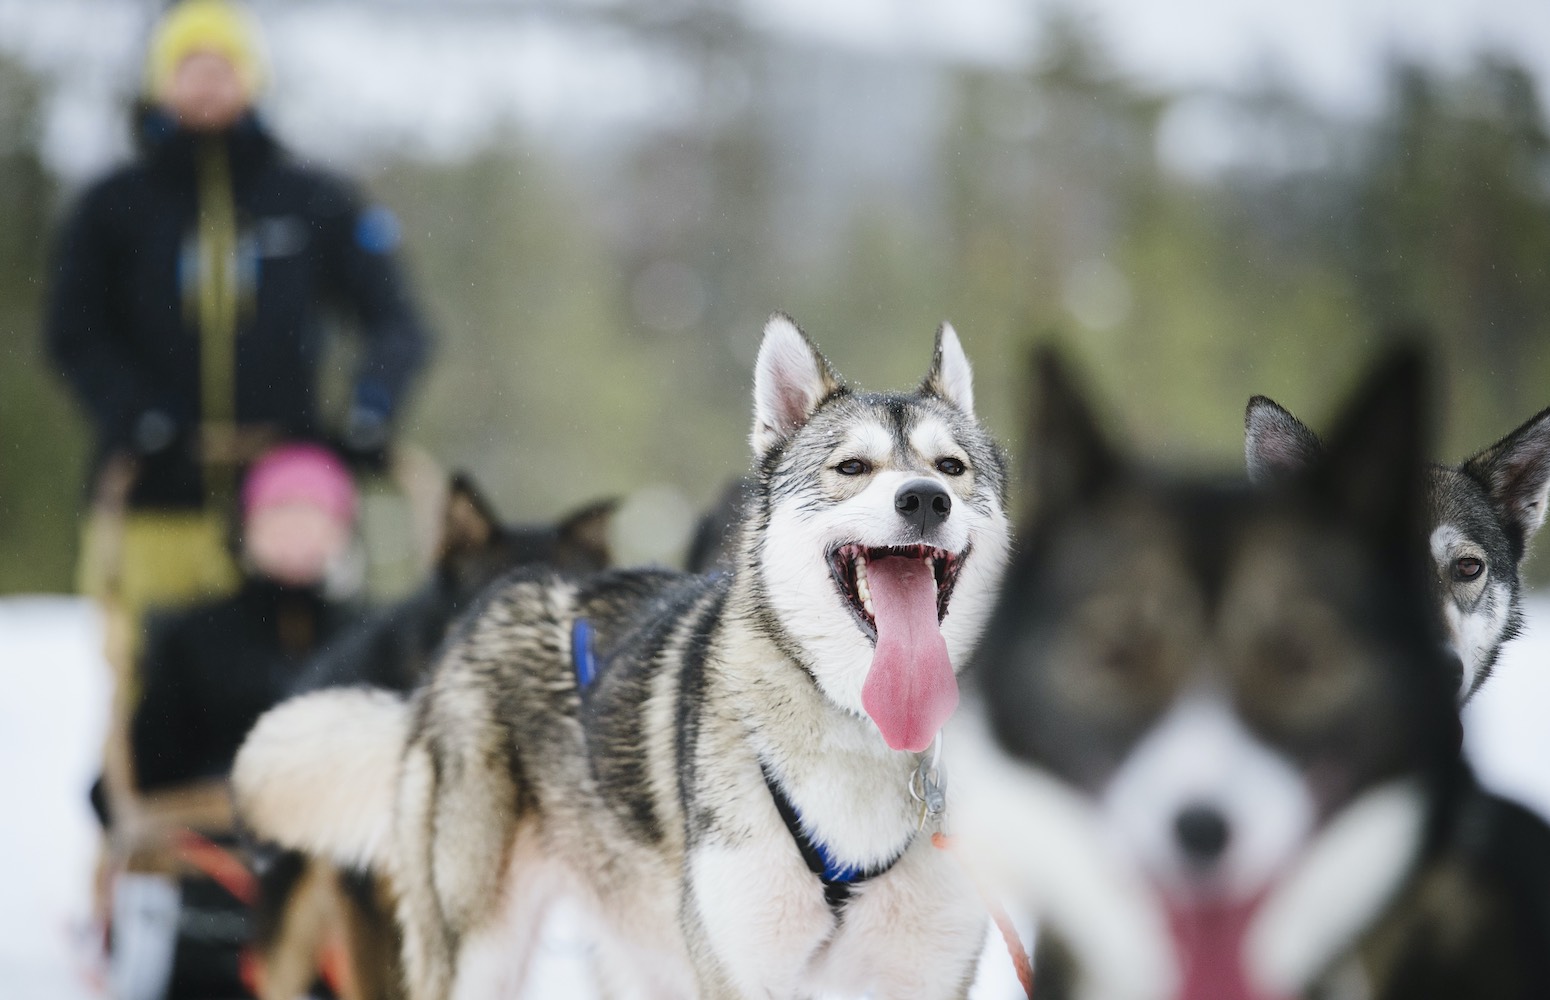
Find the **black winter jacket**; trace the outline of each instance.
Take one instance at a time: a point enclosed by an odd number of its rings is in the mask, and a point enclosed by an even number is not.
[[[287,588],[263,579],[249,579],[233,596],[151,618],[140,666],[144,690],[131,722],[131,744],[138,785],[143,791],[226,775],[248,730],[263,712],[288,696],[312,653],[361,619],[355,609],[325,600],[314,590]]]
[[[387,423],[427,354],[427,337],[408,297],[393,252],[398,237],[396,222],[384,208],[366,206],[346,181],[289,160],[256,118],[250,116],[218,138],[179,130],[163,113],[152,111],[141,115],[142,156],[89,188],[69,218],[57,247],[47,321],[49,352],[91,416],[98,436],[98,459],[117,450],[140,451],[142,471],[129,503],[137,507],[187,508],[205,501],[200,468],[192,444],[201,416],[200,336],[197,304],[198,159],[202,143],[225,142],[230,166],[230,203],[234,205],[239,300],[233,405],[238,426],[268,425],[288,439],[322,436],[317,400],[327,307],[339,307],[354,321],[364,343],[352,406]]]

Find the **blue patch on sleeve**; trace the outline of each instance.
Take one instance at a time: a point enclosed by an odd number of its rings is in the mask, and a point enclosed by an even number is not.
[[[354,237],[357,245],[368,253],[379,254],[388,254],[397,248],[402,239],[402,228],[395,214],[385,206],[377,205],[364,210],[357,218]]]
[[[370,414],[377,419],[387,419],[393,412],[393,400],[388,386],[379,380],[364,376],[356,384],[352,401],[352,409]]]
[[[579,687],[584,691],[591,686],[596,676],[596,665],[592,645],[592,629],[585,619],[579,618],[573,623],[571,639],[573,664],[576,672]]]

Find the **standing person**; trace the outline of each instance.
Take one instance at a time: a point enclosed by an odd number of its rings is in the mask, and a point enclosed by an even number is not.
[[[328,597],[324,582],[349,545],[358,499],[349,473],[339,458],[316,444],[290,444],[266,452],[248,472],[241,494],[241,584],[233,595],[152,617],[140,664],[145,689],[129,725],[138,788],[126,815],[112,817],[129,869],[114,881],[113,962],[115,985],[122,1000],[247,996],[241,956],[253,933],[242,885],[246,875],[219,846],[230,842],[233,823],[226,779],[244,735],[260,715],[287,696],[312,654],[359,618],[352,609]],[[187,862],[215,857],[214,877]],[[197,836],[192,854],[186,846],[191,831]]]
[[[345,181],[288,159],[254,110],[266,73],[257,31],[244,9],[225,0],[186,0],[171,8],[154,29],[147,58],[145,104],[137,119],[139,157],[86,190],[64,228],[54,264],[47,320],[48,350],[96,427],[92,508],[82,545],[81,587],[108,607],[109,659],[121,670],[106,771],[110,796],[134,787],[123,760],[123,724],[136,696],[131,664],[144,609],[228,591],[238,578],[225,540],[233,488],[241,467],[270,441],[336,436],[346,454],[362,465],[382,463],[394,417],[427,352],[427,338],[393,258],[399,232],[390,212],[367,204]],[[353,320],[363,347],[347,416],[337,436],[328,434],[317,404],[326,307],[337,306]]]

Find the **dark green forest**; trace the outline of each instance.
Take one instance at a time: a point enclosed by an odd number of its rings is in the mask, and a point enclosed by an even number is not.
[[[1269,393],[1318,426],[1370,354],[1398,336],[1426,336],[1442,377],[1439,458],[1460,458],[1550,403],[1550,130],[1531,75],[1515,62],[1484,52],[1462,73],[1394,61],[1380,112],[1358,120],[1321,114],[1272,79],[1229,93],[1158,93],[1130,81],[1077,22],[1054,19],[1021,69],[941,65],[932,70],[942,102],[926,146],[904,153],[923,166],[915,184],[845,191],[820,213],[806,199],[823,190],[825,149],[785,132],[791,51],[750,35],[702,32],[680,42],[705,95],[695,113],[582,156],[513,130],[467,162],[382,161],[355,172],[403,218],[407,262],[440,344],[434,370],[418,396],[404,433],[450,466],[475,470],[510,516],[537,521],[589,498],[665,486],[702,505],[745,466],[749,370],[763,318],[777,308],[795,315],[846,376],[866,385],[913,385],[925,368],[936,323],[951,318],[976,365],[982,412],[1003,440],[1015,446],[1022,407],[1021,361],[1034,340],[1061,340],[1115,405],[1115,420],[1161,460],[1241,461],[1241,413],[1250,393]],[[68,589],[83,491],[84,425],[42,357],[40,323],[52,229],[70,197],[39,163],[40,84],[16,64],[0,62],[0,592]],[[1205,175],[1172,170],[1158,150],[1186,104],[1233,123],[1244,157]],[[742,97],[731,110],[719,100],[732,74]]]

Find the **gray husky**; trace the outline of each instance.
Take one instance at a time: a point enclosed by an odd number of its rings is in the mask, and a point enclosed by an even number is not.
[[[1435,570],[1434,603],[1451,654],[1449,668],[1458,678],[1460,700],[1466,700],[1488,680],[1503,645],[1520,632],[1520,573],[1534,535],[1544,522],[1550,485],[1550,409],[1546,409],[1497,442],[1457,465],[1434,464],[1429,468],[1424,488],[1428,523],[1426,533]],[[1250,479],[1260,483],[1304,467],[1323,451],[1319,437],[1283,407],[1265,396],[1254,396],[1248,403],[1245,420],[1245,450]]]
[[[257,724],[237,761],[233,780],[241,814],[263,836],[344,862],[385,867],[397,888],[408,987],[414,999],[508,996],[520,982],[546,903],[564,894],[591,908],[602,931],[601,972],[610,995],[793,998],[829,993],[895,998],[965,996],[986,927],[982,904],[951,858],[930,844],[943,816],[922,807],[928,751],[957,701],[956,668],[966,660],[988,614],[1008,551],[1003,456],[974,416],[970,367],[951,327],[942,326],[928,373],[914,392],[875,395],[847,387],[790,319],[776,315],[766,327],[754,378],[755,482],[733,572],[704,577],[649,570],[611,572],[575,582],[537,573],[499,583],[451,638],[429,683],[409,701],[365,691],[314,693],[281,706]]]
[[[1454,690],[1434,617],[1424,547],[1424,406],[1419,363],[1409,355],[1380,368],[1355,395],[1318,458],[1271,488],[1225,479],[1166,477],[1131,460],[1103,431],[1060,363],[1046,356],[1035,370],[1030,455],[1036,501],[970,673],[984,705],[953,723],[955,816],[973,859],[1041,914],[1035,995],[1044,1000],[1521,1000],[1550,996],[1550,829],[1528,811],[1480,791],[1458,755]]]

